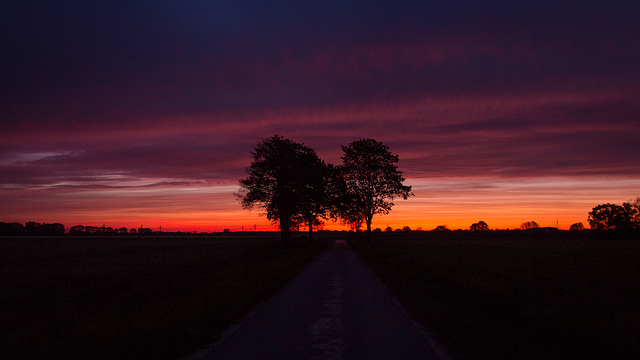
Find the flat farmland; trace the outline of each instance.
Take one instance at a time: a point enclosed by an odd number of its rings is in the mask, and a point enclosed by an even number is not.
[[[127,237],[0,238],[0,352],[3,358],[162,359],[179,359],[216,340],[225,329],[237,322],[257,305],[274,294],[328,246],[329,241],[294,241],[291,247],[280,246],[278,233],[254,235],[171,237],[165,236]]]
[[[455,231],[442,233],[421,232],[380,234],[368,246],[362,239],[351,241],[355,250],[417,320],[463,359],[579,359],[638,358],[640,348],[640,241],[627,239],[599,240],[588,234],[555,233],[510,231],[476,234],[468,232]]]

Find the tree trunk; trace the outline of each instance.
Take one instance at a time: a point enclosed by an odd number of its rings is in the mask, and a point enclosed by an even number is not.
[[[312,225],[313,221],[312,219],[308,219],[308,226],[309,238],[308,236],[309,241],[313,241],[313,227]]]
[[[285,246],[289,246],[290,242],[290,219],[287,217],[285,217],[280,219],[281,241],[282,245]]]
[[[370,244],[371,242],[372,233],[371,230],[371,220],[369,219],[366,220],[367,228],[367,235],[366,233],[367,244]]]

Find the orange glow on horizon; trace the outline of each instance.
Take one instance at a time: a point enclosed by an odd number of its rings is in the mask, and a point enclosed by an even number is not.
[[[474,177],[470,178],[407,179],[406,183],[413,186],[414,198],[396,200],[390,215],[374,215],[372,229],[390,227],[397,229],[408,226],[412,229],[432,230],[440,224],[452,229],[468,229],[471,224],[483,220],[493,229],[513,229],[528,221],[535,221],[542,227],[556,227],[567,230],[572,223],[582,222],[588,229],[587,216],[592,207],[604,203],[621,203],[637,197],[640,181],[632,178],[542,178],[508,179]],[[220,186],[197,186],[148,188],[143,190],[93,189],[15,190],[11,199],[15,210],[9,217],[2,215],[5,222],[20,222],[63,223],[67,229],[75,225],[138,228],[142,226],[153,230],[174,231],[220,232],[226,229],[233,231],[249,230],[274,231],[279,230],[262,215],[260,209],[244,210],[232,193],[238,189],[236,185]],[[324,229],[347,231],[348,227],[327,220]],[[37,197],[40,202],[27,201]]]

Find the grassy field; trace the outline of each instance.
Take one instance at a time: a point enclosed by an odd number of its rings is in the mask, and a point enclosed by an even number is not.
[[[0,352],[3,358],[40,359],[53,358],[102,359],[178,359],[216,340],[220,333],[239,320],[257,305],[275,293],[328,246],[328,241],[297,241],[287,249],[280,245],[278,234],[262,234],[258,236],[164,237],[122,237],[0,238]]]
[[[381,234],[369,246],[362,240],[352,241],[352,246],[415,317],[463,359],[609,359],[638,358],[640,351],[640,240],[596,240],[566,232],[553,234],[513,232],[478,234],[466,232]]]

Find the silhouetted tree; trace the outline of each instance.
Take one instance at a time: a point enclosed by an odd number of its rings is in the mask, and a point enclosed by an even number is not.
[[[15,222],[9,223],[1,222],[0,225],[0,235],[7,236],[19,236],[24,234],[24,227],[21,223]]]
[[[64,225],[60,223],[45,223],[43,224],[35,222],[26,222],[24,226],[18,222],[8,223],[0,222],[0,235],[11,236],[59,236],[64,235],[65,231]]]
[[[634,200],[632,200],[628,203],[631,205],[632,218],[634,225],[635,230],[640,230],[640,197],[638,197]]]
[[[634,228],[634,215],[633,206],[629,203],[625,203],[621,205],[606,203],[607,204],[596,205],[589,214],[588,219],[591,229],[598,230],[629,230]]]
[[[539,224],[534,221],[529,221],[521,224],[520,228],[523,230],[537,229],[540,227]]]
[[[367,226],[367,241],[371,242],[371,222],[375,214],[388,214],[394,204],[393,200],[398,197],[405,199],[412,195],[410,186],[402,185],[405,179],[397,168],[398,156],[391,153],[386,145],[373,139],[361,139],[342,147],[343,153],[341,170],[347,186],[347,194],[353,199],[358,199],[350,205],[354,207],[353,212],[360,214]]]
[[[450,231],[450,229],[445,225],[439,225],[432,231],[439,232]]]
[[[313,150],[299,143],[275,135],[260,142],[251,153],[253,157],[253,161],[247,170],[249,174],[247,178],[241,179],[239,192],[235,194],[244,208],[250,209],[257,205],[265,210],[267,218],[274,223],[279,223],[282,244],[289,245],[290,230],[298,225],[302,217],[302,209],[310,210],[307,215],[314,213],[314,206],[302,206],[308,195],[316,191],[307,191],[310,185],[306,172],[321,162]]]
[[[341,224],[349,226],[352,230],[356,232],[360,231],[365,220],[363,212],[361,210],[364,203],[363,199],[359,198],[354,194],[347,191],[346,188],[346,183],[345,183],[345,188],[338,200],[338,205],[334,210],[334,217],[340,220]]]
[[[142,225],[138,228],[137,233],[139,235],[149,235],[153,233],[153,231],[149,228],[144,228]]]
[[[99,232],[99,228],[95,226],[85,226],[85,228],[84,229],[86,234],[97,234]]]
[[[69,228],[69,235],[82,235],[84,232],[85,231],[85,227],[82,225],[76,225]]]
[[[21,235],[34,236],[59,236],[64,235],[65,229],[64,225],[60,223],[45,223],[43,224],[35,222],[26,222],[23,231]]]
[[[65,231],[65,228],[63,224],[59,223],[45,223],[40,226],[39,234],[49,236],[60,236],[64,235]]]
[[[474,232],[484,231],[488,231],[489,229],[489,227],[486,222],[482,221],[477,222],[479,223],[473,223],[470,227],[470,231],[476,231]]]
[[[316,154],[314,150],[301,152],[299,175],[299,199],[297,203],[298,207],[294,212],[291,220],[296,224],[304,223],[308,226],[309,239],[313,240],[313,227],[322,226],[324,222],[329,216],[339,196],[334,183],[337,181],[337,170],[331,165],[326,165]]]
[[[330,198],[331,205],[329,213],[333,221],[339,221],[342,225],[346,225],[352,230],[356,232],[360,231],[364,222],[364,218],[361,210],[360,212],[362,200],[352,193],[348,191],[348,187],[341,167],[334,167],[330,165],[332,170],[332,177],[330,183]]]
[[[40,225],[39,223],[33,222],[26,222],[24,228],[24,234],[30,236],[40,235],[38,233],[38,228]]]
[[[582,223],[580,222],[579,222],[571,225],[569,229],[571,231],[580,231],[584,230],[584,227]]]

